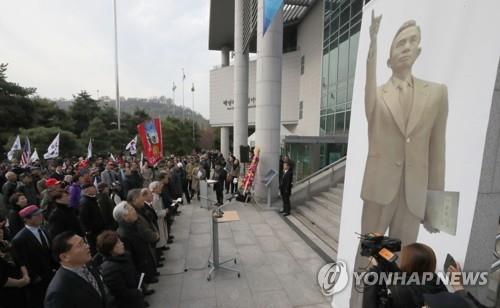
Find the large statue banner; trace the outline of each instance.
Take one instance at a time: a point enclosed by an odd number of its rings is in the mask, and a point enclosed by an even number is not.
[[[500,55],[500,17],[500,1],[494,0],[477,1],[461,0],[373,0],[364,7],[354,84],[344,193],[338,251],[338,259],[346,262],[350,275],[363,262],[358,255],[359,233],[378,232],[401,240],[403,245],[420,242],[430,246],[436,253],[438,268],[442,268],[447,252],[463,265],[466,254],[476,202],[485,140],[497,67]],[[349,307],[352,283],[347,288],[333,297],[334,307]]]

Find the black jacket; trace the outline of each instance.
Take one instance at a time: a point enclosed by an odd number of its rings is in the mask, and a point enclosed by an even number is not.
[[[84,235],[78,218],[75,213],[75,210],[66,205],[62,204],[57,204],[55,209],[50,215],[48,221],[48,230],[51,237],[53,238],[57,235],[65,231],[72,231],[79,235],[83,237]]]
[[[140,275],[137,272],[130,256],[128,252],[123,255],[114,257],[107,257],[101,266],[101,271],[103,276],[104,282],[110,293],[115,308],[140,308],[144,307],[144,299],[141,291],[137,289]]]
[[[99,235],[104,229],[104,221],[102,217],[101,212],[97,203],[97,199],[86,196],[82,196],[80,202],[79,210],[80,212],[80,221],[84,232],[95,236]]]
[[[179,168],[175,167],[171,169],[171,175],[169,183],[169,187],[171,191],[171,195],[176,199],[182,197],[183,191],[183,189],[181,175]]]
[[[48,285],[53,276],[53,272],[58,266],[52,257],[50,249],[45,249],[32,232],[25,227],[13,238],[12,242],[13,256],[19,266],[26,266],[31,280],[30,284],[36,284],[40,283]],[[42,230],[44,233],[49,245],[50,245],[50,238],[48,234]]]
[[[293,177],[293,172],[289,169],[288,171],[284,173],[283,177],[280,184],[280,193],[283,195],[291,195],[292,188],[293,184],[292,185]]]
[[[3,199],[5,207],[9,207],[9,201],[10,197],[14,194],[17,188],[17,182],[14,182],[8,181],[4,183],[2,187],[2,192],[4,200]]]
[[[12,239],[19,231],[21,231],[24,227],[24,223],[21,217],[19,215],[19,211],[22,209],[17,205],[13,205],[13,207],[9,212],[8,216],[9,224],[9,233]]]
[[[227,173],[224,169],[220,168],[220,169],[215,171],[213,177],[213,179],[217,181],[214,185],[214,190],[217,191],[223,191],[227,175]]]
[[[427,281],[425,285],[414,285],[410,284],[406,285],[392,285],[388,287],[390,295],[388,296],[389,306],[387,307],[402,308],[419,308],[424,306],[424,294],[434,294],[442,292],[447,292],[446,288],[435,274],[430,281]],[[379,307],[380,294],[383,294],[382,289],[378,284],[370,286],[365,286],[363,297],[363,308],[374,308]],[[377,266],[370,271],[376,272],[380,272]],[[406,280],[411,281],[410,276],[412,274],[406,274]]]
[[[117,226],[117,224],[113,217],[113,212],[115,204],[114,203],[111,199],[108,193],[104,192],[97,194],[97,200],[103,221],[104,225],[104,229],[111,230],[116,230]]]
[[[153,255],[151,253],[150,244],[144,240],[138,230],[137,226],[137,222],[132,224],[124,222],[120,222],[117,231],[125,246],[126,250],[130,252],[134,265],[136,269],[139,273],[144,272],[149,278],[153,278],[156,271],[156,268]]]
[[[156,212],[152,206],[145,203],[144,207],[142,209],[142,213],[143,213],[145,218],[147,218],[147,219],[151,225],[155,227],[157,231],[159,230],[158,219]]]
[[[126,175],[126,179],[125,180],[127,189],[129,190],[133,189],[142,188],[142,185],[143,181],[142,177],[138,171],[130,171],[132,172],[128,175]]]
[[[108,307],[104,285],[99,275],[95,271],[91,270],[92,273],[98,284],[101,295],[95,290],[93,286],[77,274],[62,267],[60,267],[51,281],[46,294],[44,306],[52,308],[103,308]]]
[[[32,182],[29,186],[23,183],[17,188],[17,190],[25,195],[28,201],[28,204],[33,204],[38,205],[39,203],[39,198],[34,184]]]

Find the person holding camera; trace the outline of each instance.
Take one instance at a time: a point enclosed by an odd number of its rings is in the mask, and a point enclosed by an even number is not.
[[[386,272],[394,272],[395,277],[404,277],[400,279],[395,278],[389,285],[382,285],[378,282],[373,285],[365,286],[363,300],[363,308],[379,307],[410,308],[419,308],[423,307],[434,308],[451,307],[472,308],[481,306],[469,293],[465,291],[461,279],[451,285],[455,289],[455,293],[449,293],[443,281],[439,279],[436,273],[436,257],[434,251],[427,245],[420,243],[413,243],[403,247],[400,252],[399,261],[397,265],[381,258],[377,258],[380,262],[372,260],[372,266],[369,272],[376,272],[380,274]],[[460,265],[450,266],[447,270],[453,275],[460,275],[461,271]]]

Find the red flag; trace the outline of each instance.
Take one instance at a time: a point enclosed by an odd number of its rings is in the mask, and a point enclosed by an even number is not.
[[[138,131],[143,147],[143,153],[147,160],[150,165],[154,165],[163,158],[163,147],[161,126],[161,122],[159,118],[154,119],[146,121],[142,123],[137,126]]]

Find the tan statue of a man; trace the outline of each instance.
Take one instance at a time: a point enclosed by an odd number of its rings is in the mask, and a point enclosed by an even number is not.
[[[376,78],[377,36],[382,16],[375,17],[372,10],[372,23],[370,27],[370,44],[367,62],[367,70],[365,90],[365,109],[368,126],[369,147],[362,187],[361,197],[364,201],[362,219],[362,233],[374,232],[385,233],[389,228],[389,236],[401,239],[403,245],[416,242],[420,225],[423,221],[425,226],[430,232],[436,232],[424,222],[427,190],[444,190],[445,176],[445,148],[446,126],[448,111],[448,100],[447,89],[445,85],[419,79],[412,75],[412,68],[421,52],[421,31],[414,20],[406,21],[396,32],[390,48],[390,56],[387,63],[393,74],[386,83],[378,87]]]
[[[392,71],[392,75],[386,83],[378,87],[376,78],[377,36],[382,16],[376,16],[372,10],[365,91],[365,109],[368,126],[369,147],[361,193],[361,197],[364,201],[362,214],[361,233],[384,233],[389,229],[389,237],[401,239],[402,246],[416,242],[421,222],[429,232],[438,232],[424,221],[425,215],[427,190],[443,191],[445,181],[445,141],[448,110],[447,86],[415,78],[412,73],[412,68],[420,53],[421,31],[414,20],[407,21],[397,30],[390,47],[390,54],[387,64]],[[350,304],[351,308],[361,307],[363,295],[352,289]],[[358,250],[355,263],[356,272],[366,267],[369,259],[361,257]]]

